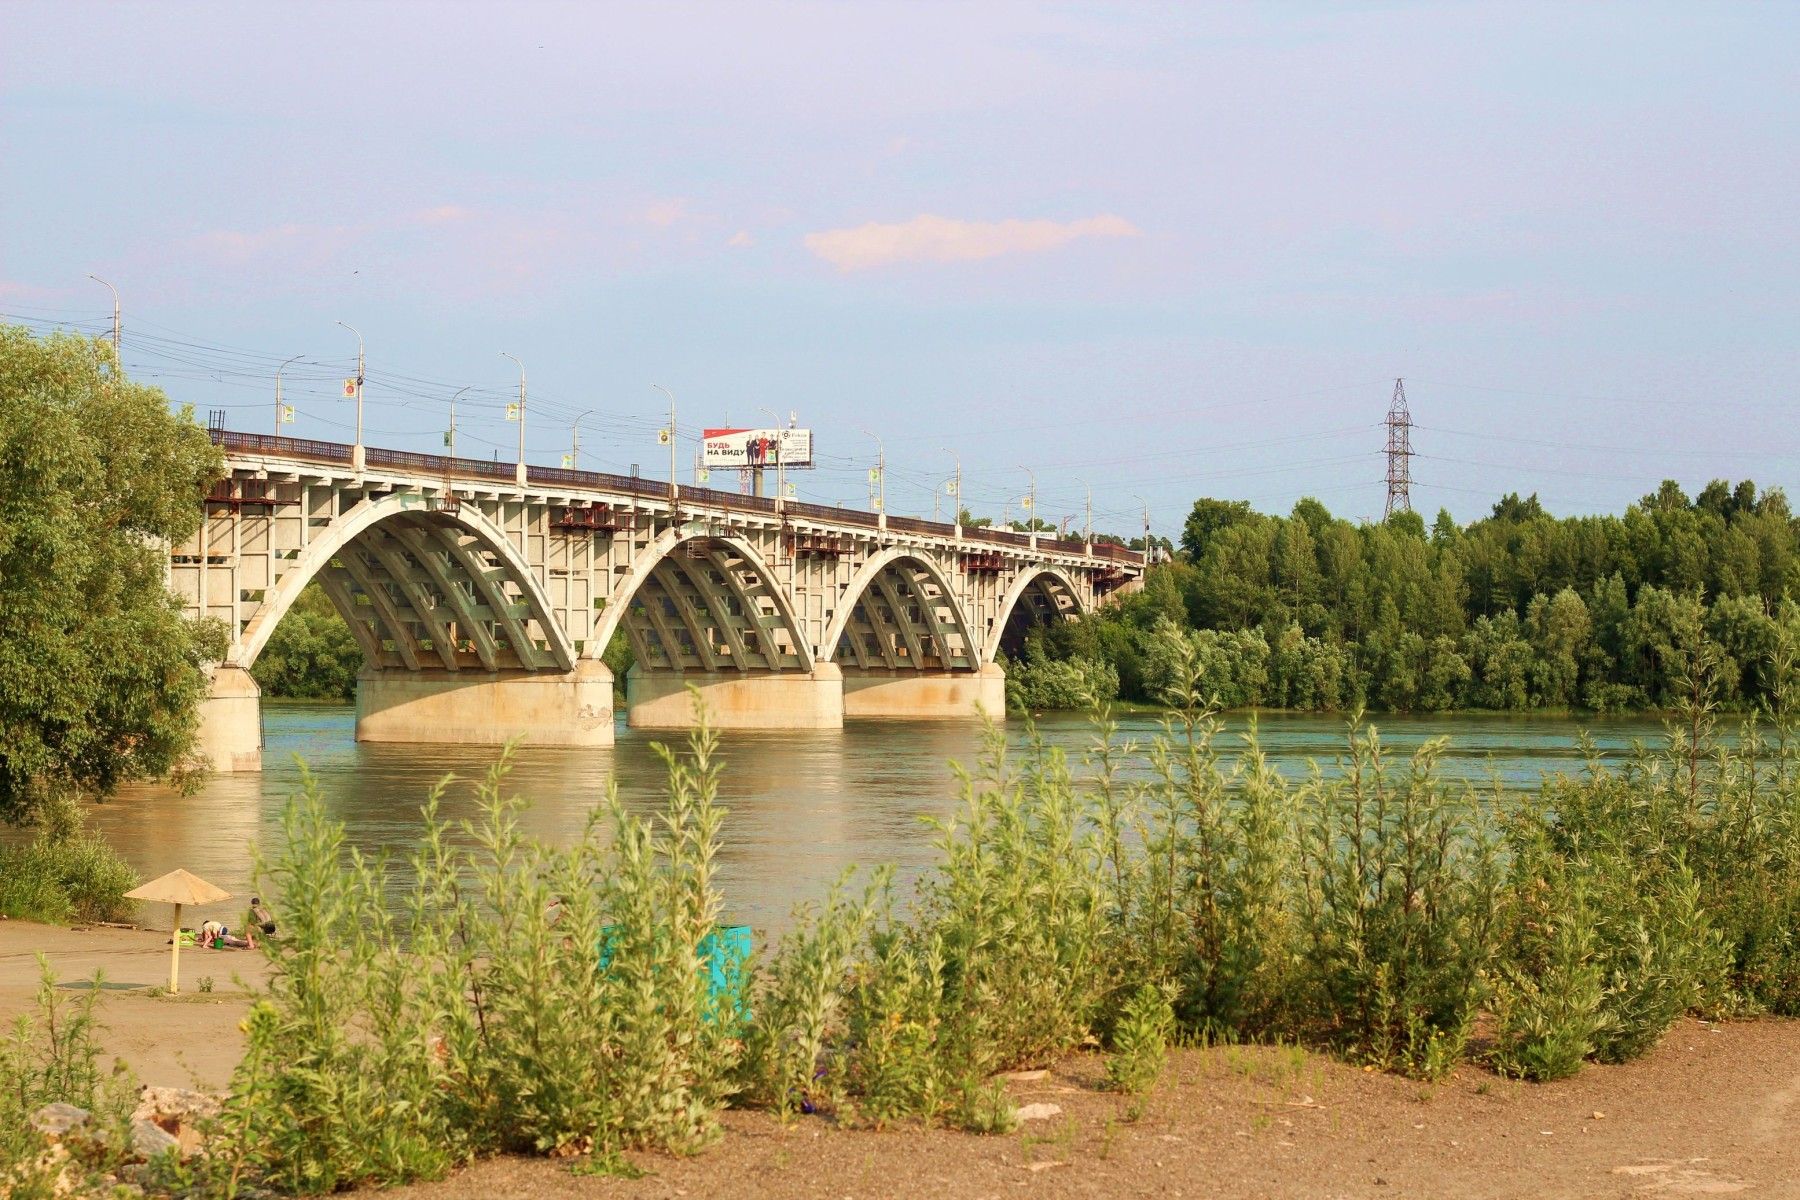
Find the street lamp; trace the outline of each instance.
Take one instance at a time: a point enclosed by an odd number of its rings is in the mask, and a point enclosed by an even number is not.
[[[1035,549],[1037,541],[1036,515],[1036,492],[1035,473],[1029,468],[1022,465],[1018,468],[1026,472],[1030,480],[1030,489],[1025,503],[1026,513],[1026,521],[1031,547]]]
[[[120,353],[121,324],[119,295],[115,286],[93,274],[88,274],[89,278],[107,287],[112,294],[113,300],[113,332],[112,336],[115,352],[115,360],[119,359]],[[119,369],[116,360],[115,365],[115,372]]]
[[[340,320],[335,323],[356,335],[358,342],[358,354],[357,371],[355,379],[355,400],[356,404],[355,437],[353,451],[353,469],[360,473],[364,468],[366,457],[363,442],[363,398],[365,367],[364,340],[359,331]]]
[[[282,387],[282,377],[286,367],[304,356],[298,355],[287,360],[278,367],[275,377],[275,393],[274,434],[279,436],[281,432],[281,427],[283,423],[284,411]]]
[[[588,410],[576,417],[572,423],[572,444],[569,465],[571,469],[579,470],[579,425],[581,420],[590,415],[594,415],[595,410]]]
[[[875,440],[878,447],[878,462],[876,470],[876,474],[879,485],[879,496],[878,501],[875,505],[877,511],[885,514],[885,448],[882,439],[874,433],[866,429],[860,431]]]
[[[960,529],[960,517],[962,509],[961,493],[962,469],[959,456],[955,451],[948,448],[942,448],[942,452],[950,455],[956,463],[955,481],[950,494],[954,499],[952,524]],[[937,504],[934,496],[934,521],[936,518]]]
[[[670,449],[670,462],[669,481],[670,495],[672,502],[677,494],[677,426],[676,399],[671,390],[660,384],[652,384],[653,389],[661,391],[669,398],[669,421],[666,431],[666,439]]]
[[[520,373],[519,396],[516,413],[519,428],[518,451],[516,469],[516,482],[521,488],[527,484],[527,474],[525,448],[526,382],[526,374],[522,362],[515,356],[507,352],[501,352],[502,356],[508,358],[518,366]]]

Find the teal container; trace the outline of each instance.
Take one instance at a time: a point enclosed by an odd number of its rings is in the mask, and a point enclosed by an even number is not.
[[[737,1020],[747,1020],[750,1014],[748,1004],[748,968],[753,949],[752,927],[745,925],[721,925],[713,927],[697,944],[700,968],[708,977],[708,997],[714,1007],[708,1015],[709,1020],[715,1013],[728,1012]],[[603,971],[609,967],[613,956],[613,926],[604,928],[598,951],[599,967]]]

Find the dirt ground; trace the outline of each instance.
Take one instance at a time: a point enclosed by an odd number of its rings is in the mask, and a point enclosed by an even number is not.
[[[17,1014],[34,1010],[39,979],[38,954],[47,956],[61,986],[72,995],[89,987],[97,970],[103,974],[104,995],[97,1017],[105,1027],[104,1049],[133,1068],[142,1081],[160,1085],[223,1090],[243,1050],[243,1036],[237,1027],[248,1006],[242,985],[260,985],[267,965],[261,952],[183,948],[180,957],[180,995],[157,995],[169,982],[169,934],[166,930],[68,929],[0,919],[0,1026],[9,1027]],[[207,910],[188,924],[221,915]],[[201,992],[203,980],[211,980],[211,991]]]
[[[485,1162],[442,1182],[389,1192],[409,1200],[491,1200],[495,1197],[712,1197],[929,1198],[1080,1197],[1659,1197],[1726,1195],[1800,1198],[1800,1021],[1761,1021],[1717,1025],[1684,1020],[1645,1060],[1617,1067],[1589,1067],[1574,1079],[1544,1086],[1512,1082],[1469,1066],[1432,1088],[1300,1051],[1262,1047],[1177,1052],[1162,1080],[1142,1103],[1099,1090],[1102,1067],[1097,1055],[1075,1055],[1042,1077],[1009,1084],[1020,1104],[1054,1103],[1062,1112],[1005,1136],[979,1137],[933,1129],[846,1130],[809,1116],[786,1127],[763,1114],[726,1113],[723,1140],[697,1157],[633,1154],[641,1179],[576,1176],[568,1163],[510,1158]],[[79,932],[0,921],[0,1021],[29,1008],[41,949],[66,981],[107,971],[106,1045],[151,1083],[221,1087],[242,1048],[239,1021],[247,1003],[230,978],[261,979],[260,954],[187,951],[181,956],[184,992],[212,975],[215,991],[156,998],[148,989],[167,980],[166,933],[102,930]]]

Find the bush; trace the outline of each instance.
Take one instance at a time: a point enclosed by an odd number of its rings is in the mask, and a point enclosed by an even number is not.
[[[1154,1084],[1165,1065],[1168,1041],[1174,1025],[1174,1014],[1167,997],[1161,989],[1150,983],[1143,983],[1126,1003],[1113,1034],[1111,1055],[1106,1065],[1108,1085],[1115,1090],[1131,1094],[1140,1093]]]
[[[454,828],[437,814],[441,783],[424,807],[421,846],[406,862],[370,861],[343,847],[343,825],[328,818],[311,777],[284,813],[283,846],[258,869],[262,891],[280,898],[283,937],[270,941],[270,989],[250,1014],[248,1052],[234,1079],[225,1125],[255,1133],[232,1148],[247,1175],[292,1192],[315,1192],[434,1176],[476,1154],[507,1150],[609,1155],[636,1145],[690,1151],[712,1138],[734,1065],[742,1008],[741,989],[714,996],[699,946],[717,924],[721,901],[712,883],[720,825],[714,736],[702,727],[684,759],[666,751],[667,804],[654,818],[634,817],[610,791],[576,846],[553,850],[520,833],[520,800],[504,793],[508,754],[479,787],[480,819]],[[394,881],[412,899],[403,914],[389,913],[382,899]],[[453,831],[472,848],[452,847]]]
[[[31,842],[11,847],[0,846],[0,915],[50,924],[126,920],[136,908],[123,894],[137,885],[137,875],[104,840],[87,832],[60,827],[54,822]]]
[[[1483,996],[1482,981],[1492,958],[1494,916],[1502,892],[1498,842],[1472,793],[1449,794],[1435,774],[1445,739],[1430,741],[1415,752],[1405,773],[1395,777],[1374,729],[1363,730],[1353,720],[1348,756],[1340,760],[1341,778],[1326,779],[1315,769],[1301,819],[1299,913],[1305,957],[1300,1016],[1310,1032],[1359,1060],[1425,1079],[1440,1078],[1461,1059]]]

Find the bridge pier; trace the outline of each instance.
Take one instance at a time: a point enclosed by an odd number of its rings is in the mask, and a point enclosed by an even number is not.
[[[454,743],[496,746],[514,740],[525,746],[606,747],[614,743],[612,672],[602,661],[582,659],[571,672],[500,671],[496,672],[364,670],[357,681],[356,740],[390,743]]]
[[[261,770],[260,688],[246,669],[230,664],[219,664],[212,669],[209,696],[200,702],[196,749],[210,761],[213,771],[221,773],[257,772]]]
[[[974,671],[932,671],[908,669],[850,668],[843,669],[843,705],[845,718],[950,719],[976,717],[985,714],[999,721],[1005,717],[1005,671],[991,662]]]
[[[627,720],[632,728],[681,729],[693,727],[695,715],[688,686],[698,687],[713,728],[724,730],[834,729],[843,726],[844,696],[840,672],[835,664],[819,663],[809,672],[642,672],[634,666],[626,675]]]

